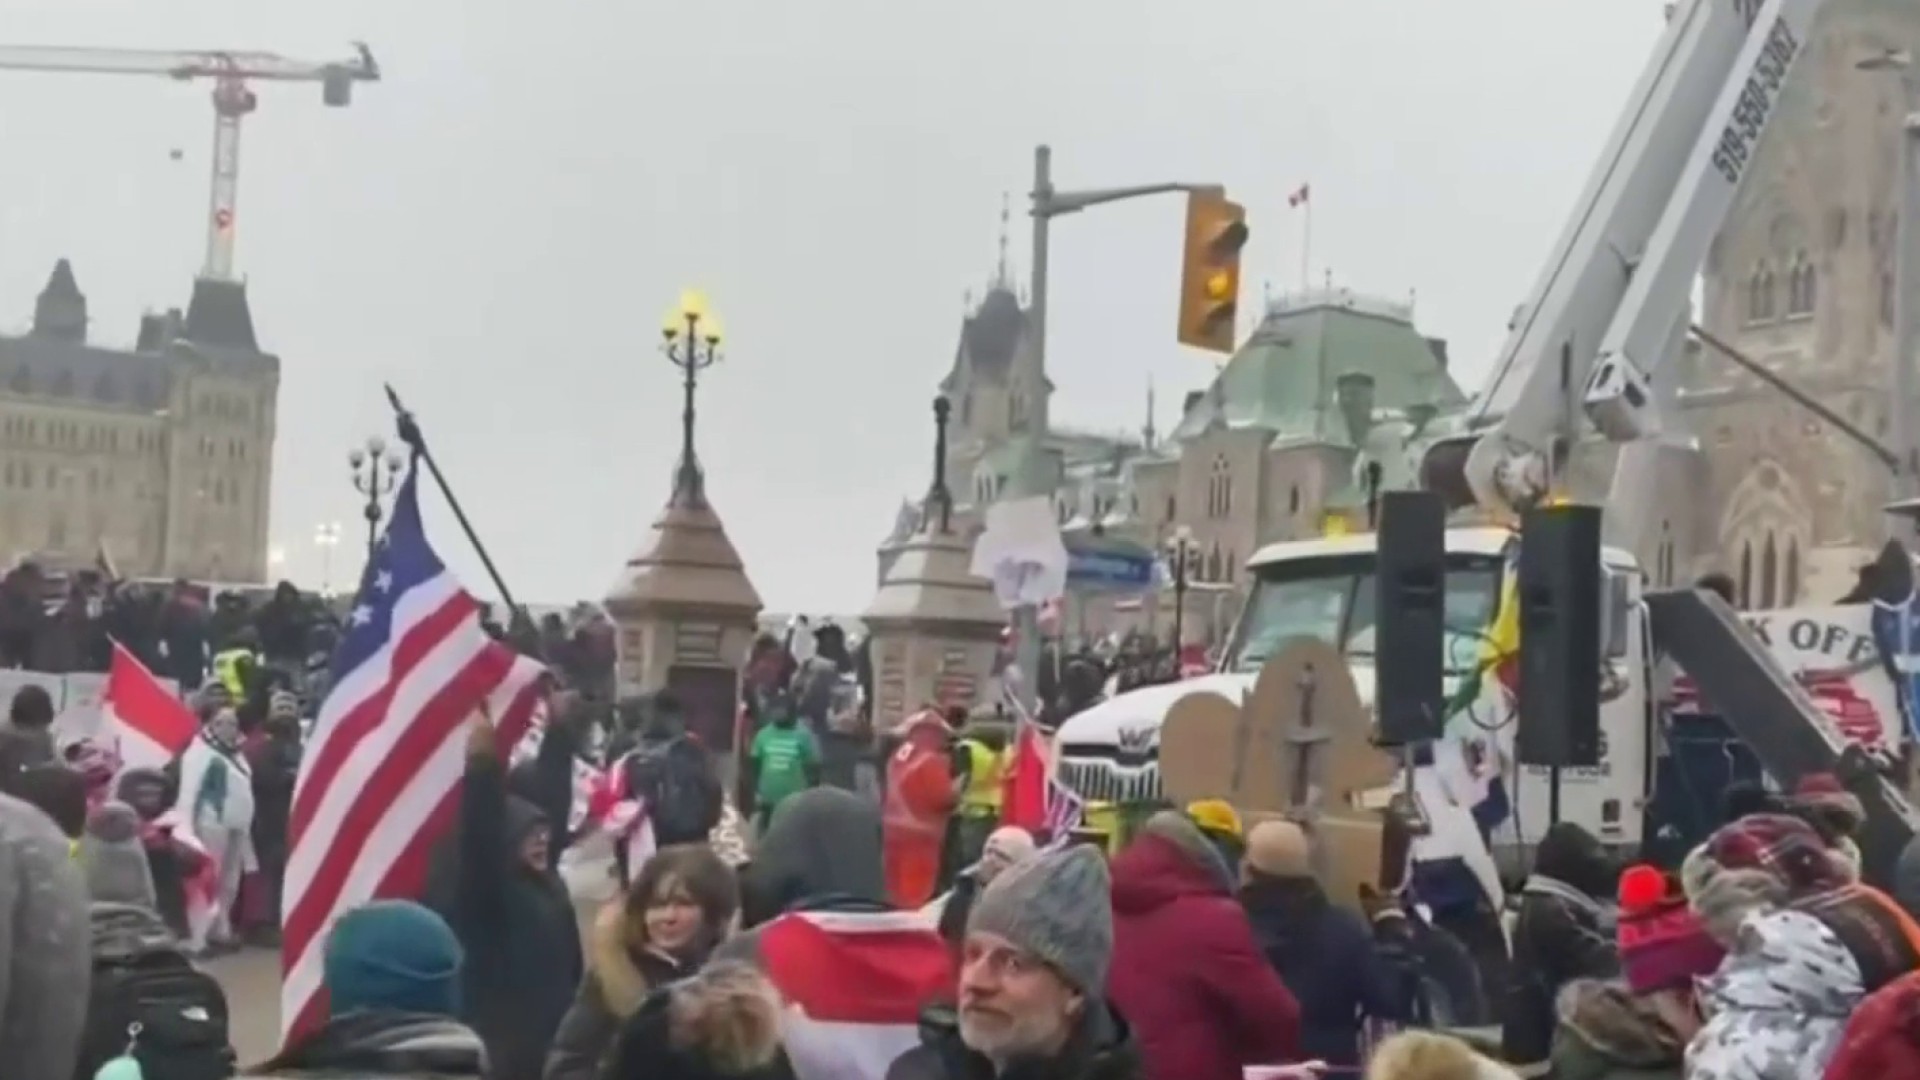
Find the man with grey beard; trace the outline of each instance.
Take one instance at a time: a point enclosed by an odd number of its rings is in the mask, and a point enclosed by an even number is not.
[[[982,891],[969,917],[960,959],[957,1008],[922,1018],[922,1045],[896,1059],[886,1080],[976,1080],[1045,1077],[1049,1080],[1144,1080],[1143,1065],[1125,1024],[1104,1000],[1113,940],[1109,877],[1104,860],[1092,846],[1047,853],[1007,869]]]

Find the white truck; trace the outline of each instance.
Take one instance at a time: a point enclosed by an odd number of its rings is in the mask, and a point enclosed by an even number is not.
[[[1456,506],[1508,518],[1547,497],[1584,411],[1598,435],[1621,444],[1607,506],[1610,547],[1604,556],[1626,632],[1613,635],[1600,769],[1562,772],[1561,816],[1617,843],[1636,843],[1652,780],[1652,666],[1646,609],[1639,602],[1646,578],[1628,550],[1642,545],[1653,514],[1645,478],[1688,437],[1664,408],[1675,396],[1665,362],[1681,349],[1692,322],[1692,289],[1824,0],[1684,0],[1669,7],[1667,28],[1530,295],[1516,314],[1499,360],[1453,435],[1430,445],[1405,447],[1424,482]],[[1269,545],[1249,562],[1255,584],[1221,669],[1205,679],[1133,691],[1071,718],[1056,735],[1062,781],[1089,801],[1125,804],[1158,800],[1158,728],[1172,702],[1197,687],[1236,690],[1250,681],[1264,650],[1293,633],[1311,633],[1344,646],[1363,696],[1373,692],[1369,652],[1375,550],[1372,536]],[[1454,720],[1419,779],[1424,790],[1457,790],[1462,772],[1472,783],[1504,768],[1515,807],[1494,846],[1510,852],[1538,840],[1549,823],[1547,783],[1537,771],[1508,769],[1514,722],[1503,689],[1489,684],[1479,704]],[[1506,529],[1450,529],[1447,622],[1455,628],[1450,654],[1475,654],[1496,605]]]
[[[1308,635],[1342,647],[1363,703],[1370,705],[1374,689],[1372,661],[1376,551],[1372,534],[1276,543],[1258,551],[1250,561],[1251,592],[1216,672],[1200,678],[1145,688],[1114,697],[1070,718],[1055,736],[1060,780],[1089,804],[1146,805],[1162,802],[1157,758],[1159,726],[1175,700],[1196,690],[1212,690],[1236,701],[1249,690],[1264,662],[1288,640]],[[1599,768],[1562,770],[1561,817],[1587,824],[1607,843],[1625,845],[1639,842],[1647,783],[1652,694],[1645,611],[1639,604],[1640,568],[1627,552],[1607,548],[1603,557],[1622,590],[1624,624],[1606,661],[1612,674],[1601,713],[1603,757]],[[1550,818],[1547,770],[1513,766],[1514,710],[1510,690],[1496,677],[1485,677],[1476,698],[1452,716],[1434,767],[1454,797],[1474,806],[1503,789],[1511,807],[1494,830],[1495,859],[1506,865],[1522,842],[1535,840]],[[1502,527],[1448,529],[1445,613],[1449,696],[1481,663],[1486,630],[1496,613],[1513,534]]]

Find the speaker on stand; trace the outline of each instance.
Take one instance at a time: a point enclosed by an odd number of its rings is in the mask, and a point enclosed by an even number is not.
[[[1444,724],[1445,505],[1438,494],[1422,491],[1395,491],[1380,495],[1374,623],[1375,706],[1380,744],[1403,747],[1440,738]]]
[[[1600,705],[1604,576],[1601,547],[1601,509],[1594,506],[1562,505],[1531,509],[1523,515],[1517,585],[1520,644],[1518,667],[1516,757],[1520,764],[1549,768],[1551,819],[1558,822],[1560,769],[1594,767],[1600,765]]]

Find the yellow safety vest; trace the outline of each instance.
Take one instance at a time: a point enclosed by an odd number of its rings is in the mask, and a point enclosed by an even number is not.
[[[1002,756],[978,740],[964,739],[960,744],[966,749],[970,766],[967,785],[961,796],[961,813],[968,817],[998,817],[1001,805],[1001,777],[1004,762]]]
[[[246,649],[229,649],[216,654],[213,659],[213,665],[216,678],[227,690],[236,704],[244,703],[245,698],[245,684],[240,668],[240,660],[245,659],[252,659],[252,654]]]

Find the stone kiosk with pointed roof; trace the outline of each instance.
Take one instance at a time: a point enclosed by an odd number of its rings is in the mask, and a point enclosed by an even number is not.
[[[690,729],[725,759],[731,758],[742,668],[754,637],[762,602],[705,491],[699,464],[687,455],[676,472],[675,489],[639,551],[629,559],[603,604],[620,632],[619,684],[623,695],[669,689],[682,700]]]
[[[953,527],[951,495],[945,477],[948,400],[943,396],[935,401],[936,439],[934,477],[915,531],[892,547],[880,587],[861,619],[871,635],[874,688],[872,714],[876,732],[884,735],[927,704],[974,706],[989,677],[1005,618],[988,582],[971,573],[971,543]]]

